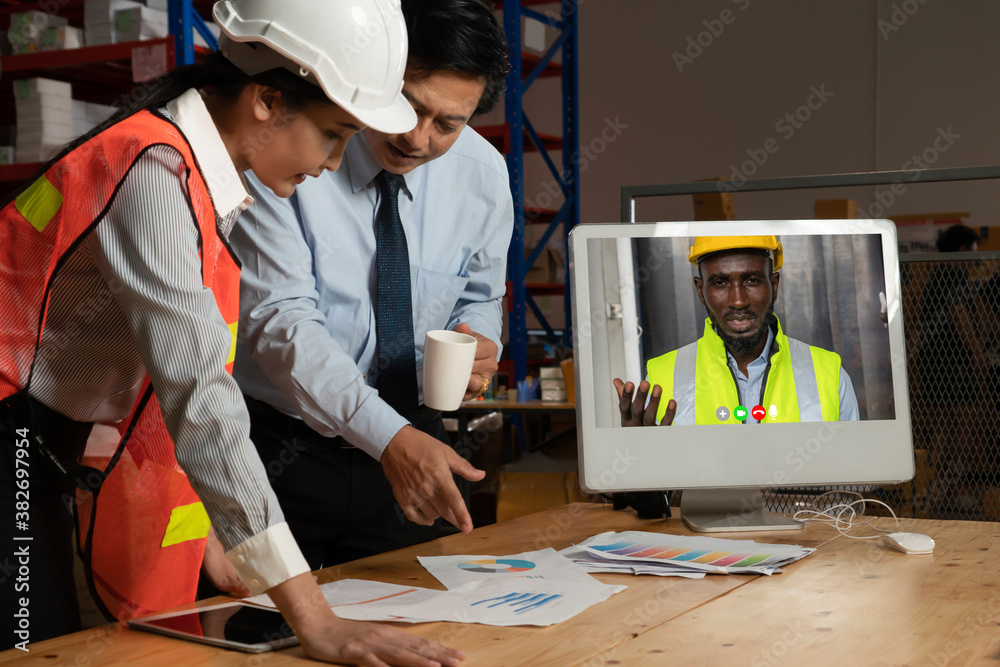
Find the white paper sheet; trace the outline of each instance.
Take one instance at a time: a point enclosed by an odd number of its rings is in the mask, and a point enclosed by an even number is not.
[[[503,626],[527,625],[546,626],[565,621],[627,587],[611,586],[596,582],[588,583],[541,579],[498,580],[493,579],[470,583],[449,591],[432,591],[429,596],[406,595],[365,604],[335,607],[333,612],[340,617],[358,620],[393,620],[403,622],[445,621]]]
[[[418,561],[439,581],[450,590],[475,581],[487,580],[552,579],[563,581],[590,583],[600,583],[574,563],[551,548],[505,556],[470,555],[418,557]]]
[[[636,569],[636,574],[652,572],[684,572],[773,574],[781,571],[781,566],[802,558],[816,550],[796,545],[759,543],[748,540],[734,540],[696,536],[682,536],[640,531],[628,531],[620,533],[610,532],[594,536],[575,546],[574,561],[578,563],[590,561],[596,566],[610,562],[627,563]],[[580,556],[578,549],[588,552],[586,556]]]
[[[450,591],[443,591],[371,581],[349,579],[323,584],[320,588],[335,614],[341,618],[372,621],[391,621],[412,623],[442,621],[508,626],[521,625],[546,626],[563,621],[608,598],[627,587],[606,585],[598,582],[574,582],[549,579],[496,579],[470,583]],[[275,607],[266,594],[245,601]]]

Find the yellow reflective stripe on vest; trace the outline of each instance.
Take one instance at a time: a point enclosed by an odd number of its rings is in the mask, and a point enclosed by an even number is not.
[[[44,175],[35,181],[32,185],[16,198],[15,203],[16,208],[27,221],[41,233],[55,216],[63,202],[64,197]]]
[[[656,414],[657,423],[661,419],[666,410],[670,399],[674,394],[674,360],[678,352],[676,350],[652,359],[647,362],[647,378],[652,392],[652,386],[661,386],[661,400]]]
[[[201,501],[187,505],[176,507],[172,510],[166,531],[160,547],[166,547],[188,541],[204,538],[208,536],[211,524],[208,516]]]
[[[811,421],[803,411],[809,404],[810,400],[815,404],[816,398],[811,399],[807,389],[803,392],[803,386],[809,386],[800,379],[800,362],[796,353],[798,346],[783,334],[779,323],[775,341],[778,349],[772,356],[761,403],[768,415],[763,422],[793,423],[801,421]],[[770,418],[770,408],[773,404],[777,410],[774,418]],[[810,365],[803,371],[807,378],[812,370]],[[817,422],[820,416],[817,410],[816,417]],[[803,348],[808,352],[808,347],[803,344]],[[753,406],[748,405],[746,409],[750,410]]]
[[[692,376],[694,383],[694,424],[742,424],[735,416],[735,407],[741,404],[736,384],[729,366],[724,344],[707,322],[705,335],[697,342],[696,361]],[[720,421],[717,412],[720,407],[726,407],[729,415],[725,421]]]
[[[228,325],[229,327],[231,338],[231,344],[228,356],[227,357],[226,365],[234,363],[236,354],[238,322],[234,322]]]
[[[840,417],[839,411],[840,401],[839,393],[841,365],[841,357],[836,353],[819,348],[810,347],[817,384],[817,392],[820,398],[823,421],[839,421]]]

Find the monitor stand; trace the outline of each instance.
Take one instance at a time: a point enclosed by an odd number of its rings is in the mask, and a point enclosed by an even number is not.
[[[789,517],[763,509],[762,493],[760,489],[746,488],[727,488],[723,489],[690,489],[682,491],[681,504],[681,516],[687,526],[695,532],[731,532],[754,531],[795,530],[804,528],[805,524],[795,521]]]

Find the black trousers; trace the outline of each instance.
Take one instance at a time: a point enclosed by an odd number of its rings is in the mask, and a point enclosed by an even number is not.
[[[27,641],[31,643],[80,630],[80,617],[73,572],[74,560],[72,500],[75,487],[53,462],[52,456],[70,467],[85,446],[92,424],[75,422],[29,398],[23,392],[0,402],[0,591],[3,634],[0,640],[0,650],[6,650]],[[38,437],[52,457],[39,450]]]
[[[362,450],[349,446],[343,438],[328,438],[320,435],[302,421],[285,415],[263,402],[246,397],[251,419],[251,438],[258,450],[292,533],[313,570],[432,540],[455,531],[439,518],[433,526],[421,526],[408,520],[395,500],[380,463]],[[421,407],[419,429],[451,446],[440,413]]]

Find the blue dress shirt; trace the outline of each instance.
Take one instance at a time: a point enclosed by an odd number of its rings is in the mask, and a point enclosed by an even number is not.
[[[350,140],[340,169],[302,183],[290,199],[278,198],[249,172],[247,180],[256,203],[243,213],[230,239],[241,262],[241,317],[234,375],[243,391],[289,415],[299,417],[324,436],[341,436],[376,458],[407,421],[378,397],[370,372],[376,359],[375,317],[371,298],[375,292],[375,215],[380,201],[374,178],[381,170],[361,133]],[[471,128],[467,127],[446,154],[407,173],[399,199],[400,216],[406,233],[410,260],[414,332],[419,383],[424,339],[427,330],[452,329],[461,323],[501,345],[501,300],[505,291],[506,257],[514,223],[507,168],[501,155]]]

